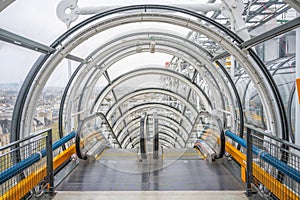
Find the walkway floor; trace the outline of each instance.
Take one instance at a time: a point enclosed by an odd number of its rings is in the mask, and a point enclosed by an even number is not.
[[[73,171],[55,191],[181,191],[189,191],[193,190],[204,191],[245,191],[243,185],[238,181],[235,178],[221,162],[209,163],[205,160],[200,159],[174,160],[163,160],[163,166],[158,166],[156,170],[151,169],[148,165],[138,164],[137,157],[130,153],[122,151],[107,151],[98,161],[80,161],[79,165]],[[219,195],[219,193],[213,193]]]
[[[189,200],[231,200],[247,200],[247,198],[243,191],[99,191],[81,192],[59,191],[56,195],[53,200],[76,200],[80,199],[85,200],[99,200],[97,199],[106,200],[120,200],[120,199],[124,200],[128,199],[133,200],[137,200],[141,199],[146,200],[166,200],[164,199],[180,200],[184,199]]]

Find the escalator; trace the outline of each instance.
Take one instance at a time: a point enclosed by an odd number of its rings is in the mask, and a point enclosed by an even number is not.
[[[79,158],[85,160],[89,159],[98,160],[101,155],[101,153],[107,149],[112,147],[109,141],[109,138],[114,138],[117,144],[116,137],[113,132],[108,122],[105,117],[102,113],[97,113],[90,116],[81,121],[80,121],[76,136],[76,153]]]
[[[118,143],[112,131],[103,115],[99,113],[84,120],[83,120],[78,130],[76,142],[77,148],[77,154],[80,159],[78,165],[68,177],[57,187],[57,191],[148,191],[154,190],[165,191],[192,190],[205,191],[209,190],[214,191],[218,190],[237,191],[243,190],[243,186],[224,166],[222,160],[215,160],[215,162],[207,162],[201,152],[196,148],[171,148],[167,149],[162,147],[159,142],[159,130],[154,127],[154,133],[150,134],[144,132],[144,140],[143,151],[139,148],[131,149],[126,149],[118,148]],[[145,115],[140,122],[140,126],[147,124]],[[147,129],[141,128],[140,134]],[[157,124],[157,119],[152,121]],[[145,155],[141,156],[144,151]],[[141,161],[142,157],[145,160]]]

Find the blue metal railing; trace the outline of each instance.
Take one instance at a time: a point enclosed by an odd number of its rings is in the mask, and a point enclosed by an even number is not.
[[[277,158],[269,154],[263,150],[254,145],[252,145],[252,151],[254,154],[259,156],[260,158],[274,167],[278,170],[282,172],[297,182],[300,182],[300,171],[288,165]],[[225,133],[225,135],[232,139],[232,140],[236,142],[240,145],[245,148],[247,148],[247,144],[245,140],[234,133],[228,130],[226,130]]]
[[[46,156],[46,149],[42,149],[40,153],[36,153],[23,160],[12,166],[0,173],[0,184],[2,184],[14,176],[18,174],[27,168],[40,160],[44,157]],[[54,143],[52,146],[53,151],[57,149],[61,146],[75,137],[76,132],[74,131],[64,137]]]

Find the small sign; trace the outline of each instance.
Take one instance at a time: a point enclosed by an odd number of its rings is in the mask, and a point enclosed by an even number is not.
[[[170,62],[165,62],[165,68],[168,68],[170,64]]]

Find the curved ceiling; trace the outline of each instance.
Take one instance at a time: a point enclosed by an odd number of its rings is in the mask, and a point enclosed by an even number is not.
[[[182,139],[184,145],[185,140],[181,135],[178,126],[182,126],[183,122],[188,125],[187,131],[191,131],[198,113],[204,110],[219,115],[226,126],[237,130],[240,121],[237,109],[239,99],[234,91],[234,86],[229,84],[229,77],[213,62],[205,47],[201,47],[195,43],[177,35],[162,30],[153,32],[138,31],[134,34],[128,33],[112,39],[107,43],[99,47],[94,47],[92,51],[77,68],[66,89],[60,111],[60,115],[64,122],[60,124],[60,131],[63,125],[68,132],[68,124],[74,123],[75,118],[80,120],[98,111],[105,112],[101,106],[108,95],[113,95],[113,100],[112,109],[105,114],[114,131],[123,127],[119,125],[124,124],[125,128],[129,123],[131,114],[138,113],[140,109],[164,109],[168,111],[170,116],[178,116],[172,119],[179,119],[177,126],[178,130],[174,130]],[[198,32],[208,41],[214,43],[216,47],[225,51],[232,55],[248,74],[255,85],[265,108],[267,121],[267,129],[284,139],[288,138],[286,123],[286,118],[281,100],[272,78],[255,54],[251,49],[245,50],[240,47],[242,40],[227,28],[204,16],[188,10],[169,6],[153,5],[142,5],[138,6],[130,6],[107,11],[96,15],[84,21],[72,28],[56,40],[51,46],[56,52],[52,55],[43,55],[38,59],[25,80],[16,104],[18,112],[14,112],[12,139],[16,140],[31,132],[31,127],[34,111],[38,103],[38,98],[52,73],[64,58],[81,46],[85,42],[102,32],[116,27],[144,23],[152,25],[156,23],[174,25],[174,28],[179,27]],[[133,93],[124,94],[122,98],[118,98],[115,91],[116,87],[131,78],[148,74],[167,77],[175,83],[181,81],[186,86],[185,96],[176,90],[168,91],[163,88],[151,91],[151,93],[170,96],[175,99],[180,100],[181,104],[174,107],[169,104],[154,102],[140,103],[127,109],[122,105],[142,89],[137,88]],[[144,68],[131,71],[111,80],[108,71],[109,67],[118,61],[138,52],[160,52],[169,54],[180,58],[187,63],[192,72],[192,76],[185,74],[181,74],[175,70],[159,68]],[[102,76],[108,81],[106,87],[98,93],[98,97],[94,96],[96,86]],[[112,122],[110,118],[116,109],[119,113],[119,117]],[[158,11],[176,11],[170,15]],[[151,88],[143,90],[150,92]],[[192,103],[193,96],[196,102]],[[202,81],[204,86],[199,86]]]

